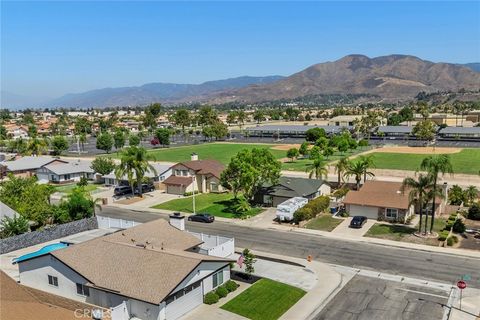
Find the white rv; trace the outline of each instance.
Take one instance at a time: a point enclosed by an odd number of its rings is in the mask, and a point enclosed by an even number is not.
[[[287,200],[281,203],[277,206],[276,214],[277,218],[281,221],[288,221],[293,220],[293,216],[294,212],[306,205],[308,203],[308,199],[301,197],[295,197]]]

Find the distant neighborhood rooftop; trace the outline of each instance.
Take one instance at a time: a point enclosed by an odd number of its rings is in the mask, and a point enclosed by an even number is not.
[[[80,160],[76,160],[63,164],[56,164],[46,165],[45,168],[58,175],[68,174],[81,173],[85,172],[86,173],[94,173],[94,171],[91,167],[91,163],[90,161]]]
[[[7,166],[7,170],[15,172],[16,171],[31,170],[40,168],[54,161],[66,162],[62,160],[53,157],[45,156],[26,156],[13,161],[6,161],[2,163]]]
[[[261,125],[254,127],[250,127],[246,129],[247,131],[270,132],[280,132],[287,133],[300,132],[305,133],[307,130],[315,128],[320,128],[324,129],[327,133],[334,133],[339,132],[346,128],[351,130],[351,127],[347,126],[327,126],[305,125]]]
[[[400,125],[402,126],[380,126],[378,127],[377,132],[382,132],[386,134],[393,133],[401,133],[410,134],[412,131],[413,127],[411,126],[406,126]]]
[[[480,136],[480,127],[445,127],[438,132],[441,134],[478,134],[479,138]]]

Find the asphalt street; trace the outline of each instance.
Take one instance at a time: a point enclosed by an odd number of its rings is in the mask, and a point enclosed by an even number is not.
[[[413,249],[409,249],[349,241],[342,241],[318,235],[312,235],[290,231],[282,231],[270,229],[258,229],[217,221],[211,224],[205,224],[194,222],[187,222],[187,229],[196,232],[234,237],[236,246],[293,257],[304,258],[310,255],[316,260],[327,263],[335,264],[362,269],[373,270],[386,273],[449,283],[454,283],[463,275],[470,275],[469,287],[480,288],[480,259]],[[135,211],[106,206],[98,215],[107,216],[140,222],[145,222],[160,218],[166,218],[166,216],[147,212]]]
[[[442,319],[444,310],[442,306],[447,304],[448,294],[444,291],[436,290],[419,286],[414,286],[396,282],[356,276],[345,285],[342,289],[322,310],[319,314],[315,316],[314,320],[384,320],[395,319],[412,320],[416,319],[429,320],[435,320]]]

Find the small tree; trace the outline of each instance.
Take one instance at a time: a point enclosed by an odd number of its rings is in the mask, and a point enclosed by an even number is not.
[[[332,147],[326,146],[323,150],[323,157],[324,155],[327,159],[334,154],[334,149]]]
[[[307,156],[309,152],[308,147],[309,149],[309,145],[308,142],[303,142],[300,147],[299,150],[299,154],[305,157],[306,156]]]
[[[113,137],[114,141],[114,145],[117,150],[123,148],[125,144],[126,141],[124,132],[122,130],[118,129],[115,133]]]
[[[245,270],[248,275],[250,275],[255,272],[254,264],[256,261],[255,256],[249,249],[245,248],[242,253],[244,258]]]
[[[66,138],[62,136],[55,136],[52,140],[51,145],[53,150],[53,154],[56,155],[60,155],[69,148],[69,144]]]
[[[155,138],[159,139],[158,140],[158,143],[163,146],[170,145],[170,132],[169,130],[164,128],[160,128],[155,131]]]
[[[108,133],[102,133],[97,137],[96,146],[97,149],[103,150],[107,153],[109,153],[111,150],[113,146],[114,142],[112,136]]]
[[[129,137],[129,146],[138,146],[140,144],[141,140],[139,136],[140,135],[131,134]]]
[[[297,148],[296,148],[290,148],[287,152],[287,157],[291,159],[291,161],[292,163],[297,156],[298,158],[299,152]]]
[[[112,172],[115,168],[115,163],[112,158],[106,157],[96,157],[92,162],[91,167],[95,172],[100,174],[102,175],[106,175]]]
[[[12,236],[21,234],[27,232],[29,228],[28,220],[23,217],[23,216],[15,214],[12,218],[6,216],[1,220],[0,225],[1,232],[0,233],[0,238],[4,238]]]
[[[84,187],[88,185],[88,181],[86,177],[82,176],[84,177],[81,177],[79,183],[78,181],[77,186],[82,187]]]

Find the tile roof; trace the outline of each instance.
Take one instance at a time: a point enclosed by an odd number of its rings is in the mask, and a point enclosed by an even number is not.
[[[221,173],[225,168],[223,164],[216,160],[212,159],[209,159],[205,160],[197,160],[182,162],[178,165],[182,165],[191,169],[195,171],[199,174],[211,174],[216,177],[219,178]]]
[[[186,250],[199,245],[203,242],[194,236],[173,227],[165,220],[159,219],[141,225],[55,251],[51,254],[81,275],[88,281],[90,286],[154,304],[158,304],[162,301],[203,261],[217,261],[229,263],[226,259],[194,253]]]
[[[376,181],[368,181],[357,191],[349,191],[343,201],[346,204],[350,204],[366,206],[395,208],[402,209],[409,209],[409,199],[407,190],[403,194],[400,190],[402,183],[398,182]]]

